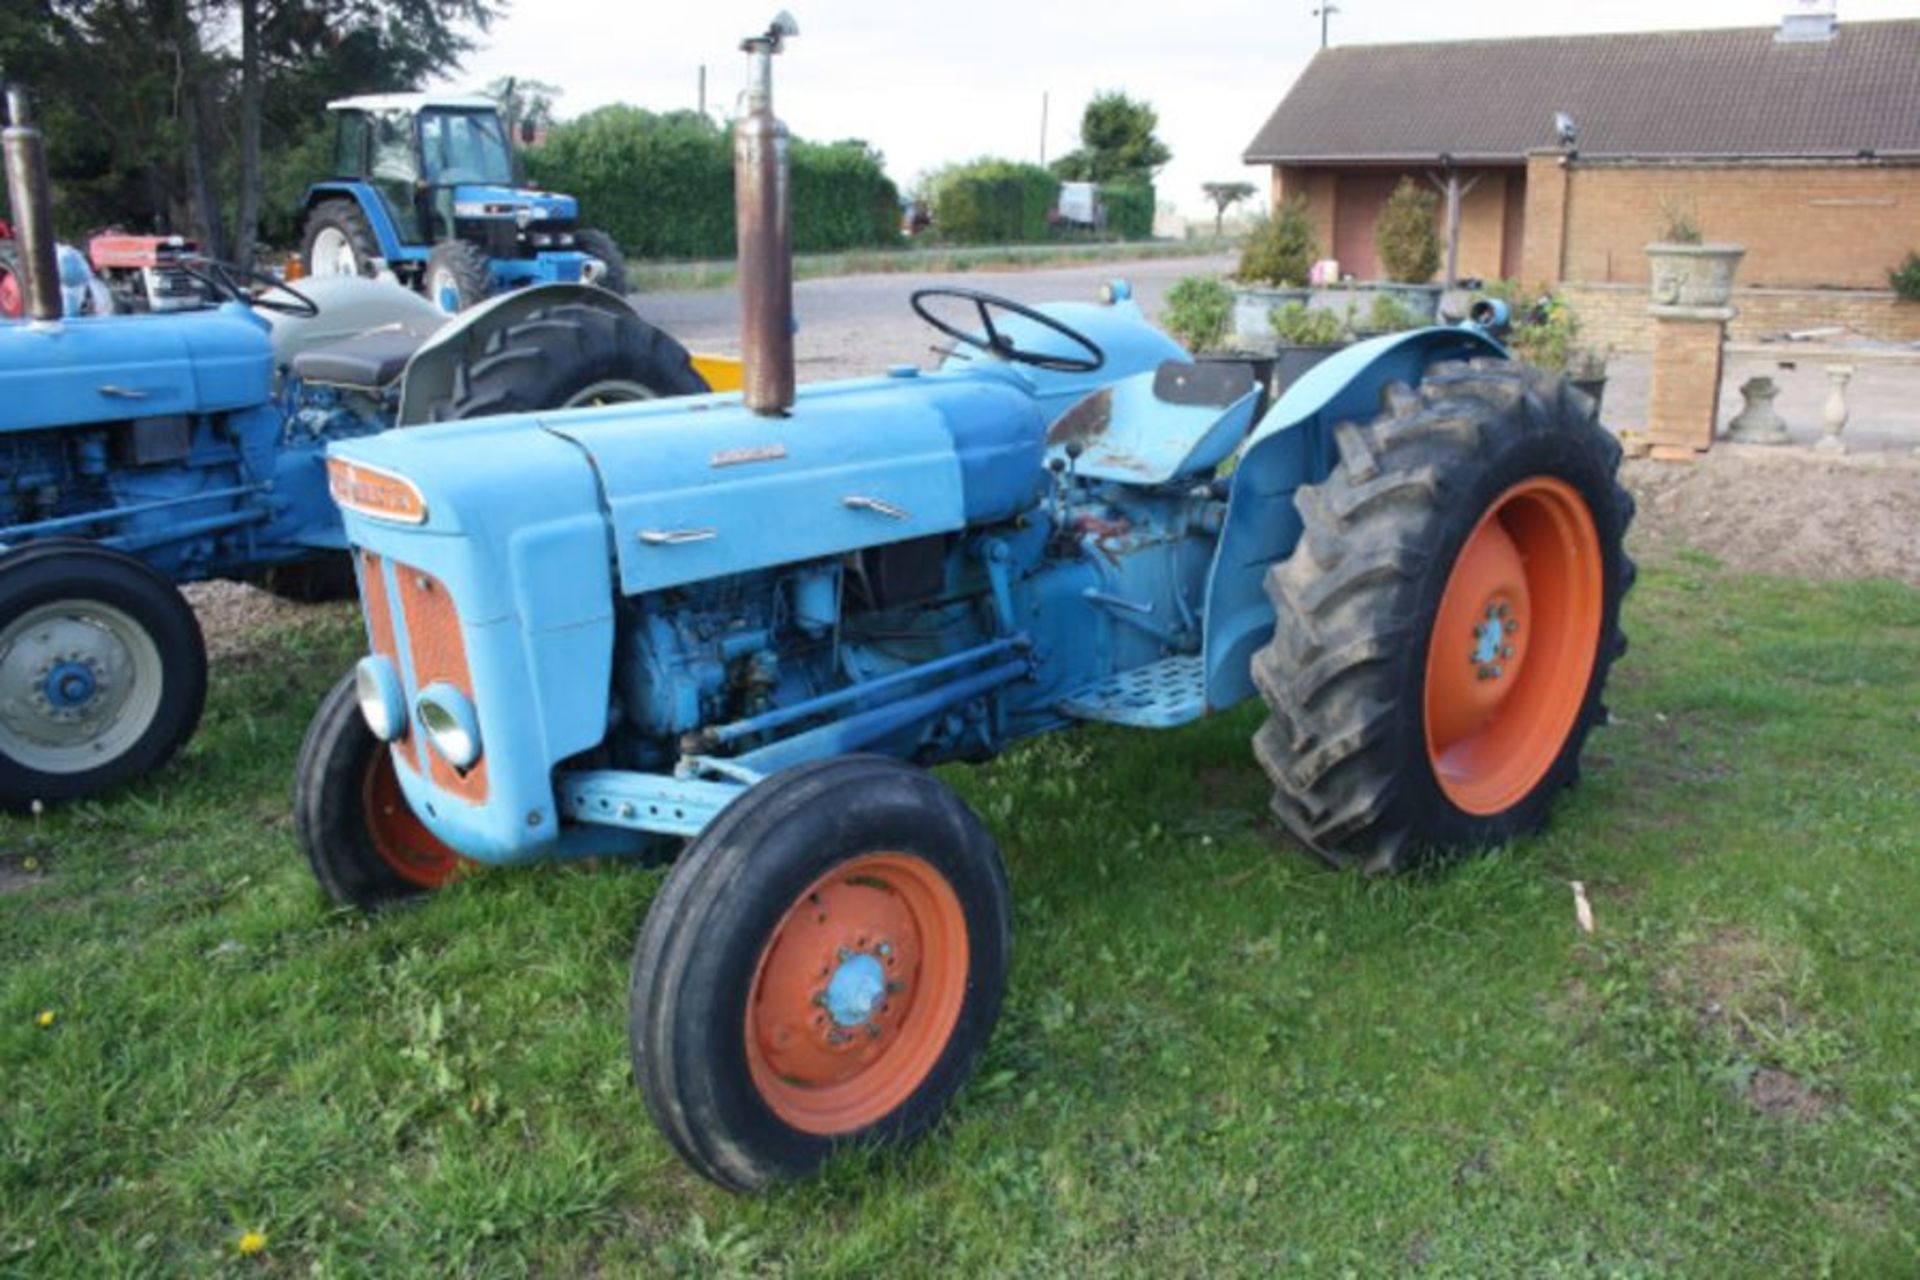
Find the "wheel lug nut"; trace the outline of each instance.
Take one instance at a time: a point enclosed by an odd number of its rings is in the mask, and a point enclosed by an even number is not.
[[[843,946],[837,949],[837,958],[841,961],[845,961],[851,958],[852,952],[847,948]]]
[[[891,994],[898,994],[902,992],[906,989],[906,985],[904,981],[896,980],[892,980],[886,983],[886,991]]]
[[[890,944],[883,942],[878,945],[877,951],[880,956],[885,957],[891,955],[892,951]]]
[[[1512,659],[1514,652],[1512,645],[1506,645],[1502,647],[1501,654],[1503,658]]]

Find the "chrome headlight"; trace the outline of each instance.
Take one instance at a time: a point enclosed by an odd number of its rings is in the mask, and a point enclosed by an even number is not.
[[[456,770],[464,771],[472,768],[481,756],[482,746],[476,711],[466,696],[447,682],[437,682],[421,692],[415,703],[415,711],[431,745]]]
[[[392,742],[405,736],[408,728],[404,695],[399,678],[392,664],[386,657],[377,654],[364,657],[356,664],[354,673],[355,691],[359,709],[370,731],[382,742]]]

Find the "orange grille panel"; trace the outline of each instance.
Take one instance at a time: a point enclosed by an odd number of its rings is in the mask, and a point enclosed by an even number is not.
[[[451,685],[471,700],[473,695],[456,605],[442,584],[427,574],[395,564],[402,614],[405,620],[416,692],[440,681]],[[434,785],[477,803],[484,802],[488,794],[487,765],[484,757],[463,776],[431,749],[425,753]]]
[[[399,671],[398,653],[390,601],[380,558],[374,553],[362,551],[356,556],[360,595],[374,653],[389,659]],[[404,761],[418,774],[419,764],[414,735],[410,733],[391,744],[398,758]]]

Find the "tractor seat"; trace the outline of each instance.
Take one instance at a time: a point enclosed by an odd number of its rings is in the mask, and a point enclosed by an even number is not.
[[[382,390],[396,381],[424,340],[420,335],[396,326],[370,331],[301,352],[293,357],[291,368],[295,376],[308,385],[323,385],[371,391]]]

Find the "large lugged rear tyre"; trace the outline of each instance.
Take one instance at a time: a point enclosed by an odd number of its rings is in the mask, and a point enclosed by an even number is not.
[[[1009,891],[997,848],[982,824],[949,789],[924,772],[889,759],[851,755],[799,766],[754,786],[688,846],[647,916],[634,958],[629,1023],[635,1077],[658,1127],[694,1169],[724,1186],[743,1191],[811,1173],[842,1144],[910,1141],[936,1122],[975,1067],[996,1021],[1011,952]]]
[[[207,686],[207,662],[198,620],[175,586],[145,563],[107,548],[66,540],[23,546],[0,559],[0,808],[28,809],[34,801],[62,802],[104,792],[163,765],[189,737],[200,720]]]
[[[292,803],[296,839],[323,889],[335,903],[372,910],[430,892],[450,882],[468,863],[430,833],[408,807],[399,788],[391,749],[372,735],[359,709],[351,672],[328,693],[311,722],[297,758]]]
[[[1621,450],[1596,419],[1592,401],[1561,381],[1506,360],[1436,364],[1415,390],[1396,383],[1385,394],[1385,413],[1368,426],[1344,424],[1335,431],[1340,461],[1326,481],[1296,494],[1305,533],[1290,559],[1270,571],[1266,586],[1276,608],[1276,635],[1253,662],[1253,676],[1271,712],[1253,745],[1275,785],[1273,811],[1290,832],[1327,861],[1377,872],[1402,871],[1425,857],[1502,843],[1543,826],[1554,796],[1575,779],[1584,738],[1605,716],[1602,695],[1611,663],[1626,647],[1617,619],[1635,571],[1621,544],[1634,504],[1615,479]]]
[[[708,384],[692,366],[688,351],[670,336],[637,317],[580,304],[566,304],[535,310],[518,323],[489,335],[481,352],[456,369],[451,397],[433,403],[430,416],[437,421],[706,393]]]
[[[353,199],[333,198],[319,202],[309,214],[303,235],[302,264],[307,276],[349,275],[372,278],[376,271],[375,262],[382,256],[378,240],[365,214]]]

